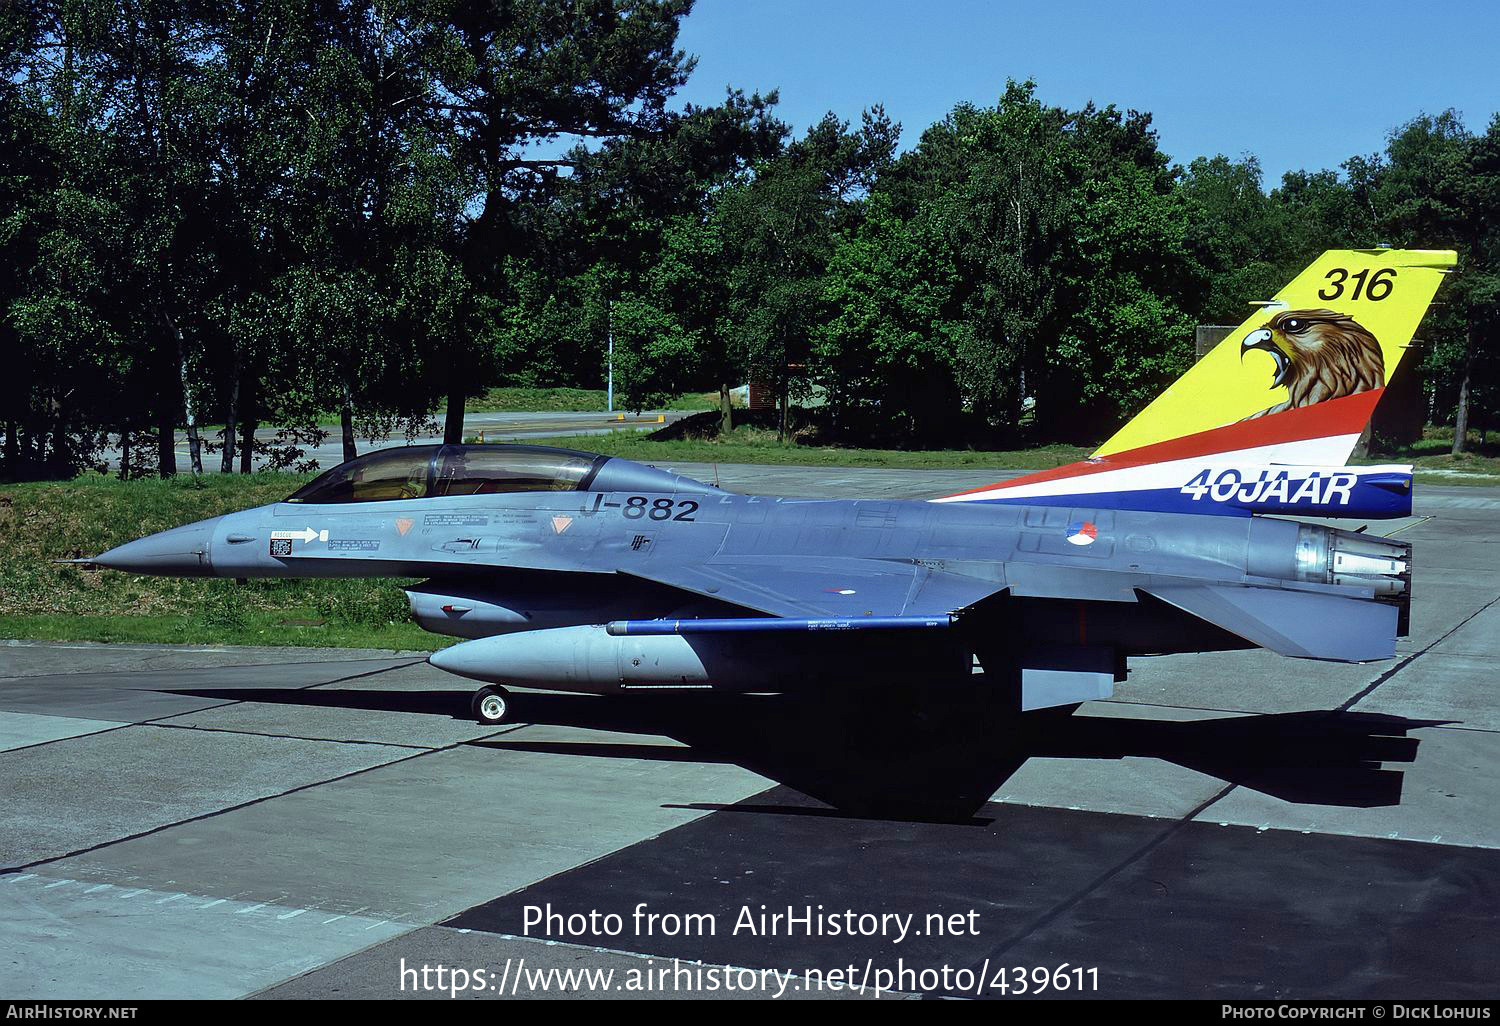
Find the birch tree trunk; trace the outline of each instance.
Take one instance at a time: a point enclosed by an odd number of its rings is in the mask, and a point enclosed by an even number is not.
[[[253,454],[257,424],[255,404],[256,400],[256,380],[251,377],[242,382],[238,390],[241,402],[240,421],[240,473],[245,474],[251,473],[253,468]]]
[[[221,459],[221,473],[229,474],[233,471],[235,454],[240,382],[240,354],[237,346],[229,382],[229,393],[225,406],[225,423]]]
[[[201,453],[201,442],[197,428],[184,341],[181,331],[165,307],[161,307],[161,315],[164,323],[172,334],[176,349],[179,379],[189,447],[191,472],[196,476],[201,476],[203,472]]]
[[[195,413],[189,386],[188,369],[185,355],[182,355],[179,361],[187,437],[188,437],[191,471],[196,476],[201,476],[203,472],[201,442],[197,428]]]
[[[1455,422],[1455,429],[1452,454],[1457,456],[1465,451],[1469,424],[1470,391],[1473,362],[1473,326],[1471,321],[1466,332],[1464,365],[1460,383]]]
[[[344,383],[341,410],[341,426],[343,461],[347,462],[356,458],[357,453],[353,422],[353,409],[352,388],[346,376]]]

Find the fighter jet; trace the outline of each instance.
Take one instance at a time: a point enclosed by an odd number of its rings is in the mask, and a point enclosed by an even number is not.
[[[1236,377],[1195,407],[1169,401],[1178,428],[1164,427],[1157,402],[1121,433],[1137,442],[1071,468],[934,501],[800,500],[739,494],[638,462],[572,450],[516,445],[414,446],[377,451],[329,470],[283,501],[151,535],[92,558],[100,566],[135,573],[236,578],[415,577],[423,581],[406,589],[414,619],[427,630],[468,640],[433,654],[432,665],[485,684],[473,694],[473,715],[484,724],[506,720],[508,686],[594,693],[672,689],[782,692],[821,688],[978,687],[1017,715],[1109,697],[1134,657],[1261,647],[1292,658],[1361,662],[1391,658],[1410,621],[1412,551],[1409,543],[1254,514],[1262,511],[1389,513],[1391,482],[1377,475],[1317,476],[1315,467],[1276,461],[1278,454],[1330,454],[1356,438],[1453,254],[1376,250],[1329,252],[1228,342],[1240,359],[1273,349],[1273,389]],[[1348,298],[1348,309],[1293,307],[1311,276],[1324,303]],[[1378,331],[1396,343],[1389,354],[1366,343]],[[1198,474],[1234,471],[1229,489]],[[1250,460],[1260,460],[1261,477],[1246,476]]]
[[[432,655],[432,665],[488,684],[473,695],[474,716],[487,724],[507,718],[506,686],[604,693],[635,689],[710,688],[749,692],[912,683],[973,684],[976,657],[986,685],[1019,713],[1109,697],[1133,656],[1260,646],[1290,657],[1343,661],[1389,659],[1408,622],[1412,551],[1406,543],[1282,520],[1060,507],[874,500],[797,500],[728,493],[703,482],[623,459],[530,445],[405,446],[372,453],[330,470],[281,502],[202,521],[124,544],[92,559],[101,566],[132,573],[224,577],[421,577],[407,592],[415,621],[429,631],[469,639]]]

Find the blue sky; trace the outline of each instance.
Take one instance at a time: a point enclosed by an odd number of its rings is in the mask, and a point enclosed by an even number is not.
[[[1261,160],[1268,188],[1288,169],[1335,167],[1352,154],[1378,151],[1391,128],[1422,112],[1457,107],[1471,129],[1482,130],[1500,103],[1500,2],[1397,3],[1374,0],[1317,4],[1202,2],[1004,2],[1000,0],[700,0],[679,35],[682,48],[699,57],[698,69],[679,97],[697,103],[717,103],[726,85],[781,93],[780,115],[800,133],[829,109],[850,120],[877,101],[903,126],[903,148],[915,145],[922,130],[961,100],[992,105],[1008,78],[1035,78],[1042,101],[1072,109],[1089,101],[1152,112],[1163,150],[1183,164],[1198,155],[1255,153]]]

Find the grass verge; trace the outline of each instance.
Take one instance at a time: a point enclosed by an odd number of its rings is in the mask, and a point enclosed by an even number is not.
[[[486,390],[485,394],[467,399],[465,406],[466,412],[603,412],[608,408],[607,392],[602,389],[504,387],[496,387]],[[718,409],[719,397],[717,392],[683,394],[670,401],[664,409],[675,411],[702,411]]]
[[[1429,427],[1422,438],[1392,454],[1351,460],[1355,464],[1363,465],[1393,463],[1413,464],[1416,481],[1420,484],[1471,485],[1489,486],[1500,485],[1500,441],[1493,432],[1480,435],[1475,445],[1472,441],[1470,451],[1457,455],[1452,454],[1453,433],[1451,428],[1435,428]]]
[[[643,432],[545,439],[544,444],[588,450],[650,463],[682,462],[921,469],[958,468],[1032,470],[1051,468],[1085,458],[1091,450],[1077,446],[1057,445],[1021,450],[991,451],[958,449],[946,450],[901,450],[805,445],[777,442],[775,432],[741,427],[722,439],[706,440],[687,439],[655,440]]]
[[[255,580],[246,582],[142,576],[57,564],[54,560],[87,556],[158,530],[282,499],[308,478],[304,475],[262,473],[128,481],[90,474],[69,482],[25,483],[0,488],[0,636],[22,639],[328,646],[433,650],[449,641],[424,633],[410,620],[400,580]]]

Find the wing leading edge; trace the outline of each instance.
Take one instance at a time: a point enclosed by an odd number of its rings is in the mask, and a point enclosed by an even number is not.
[[[624,569],[619,572],[776,617],[809,618],[872,617],[943,615],[966,607],[1003,589],[1004,582],[957,574],[910,562],[859,558],[790,559],[784,558],[742,558],[729,561],[711,560],[695,566],[675,565]]]

